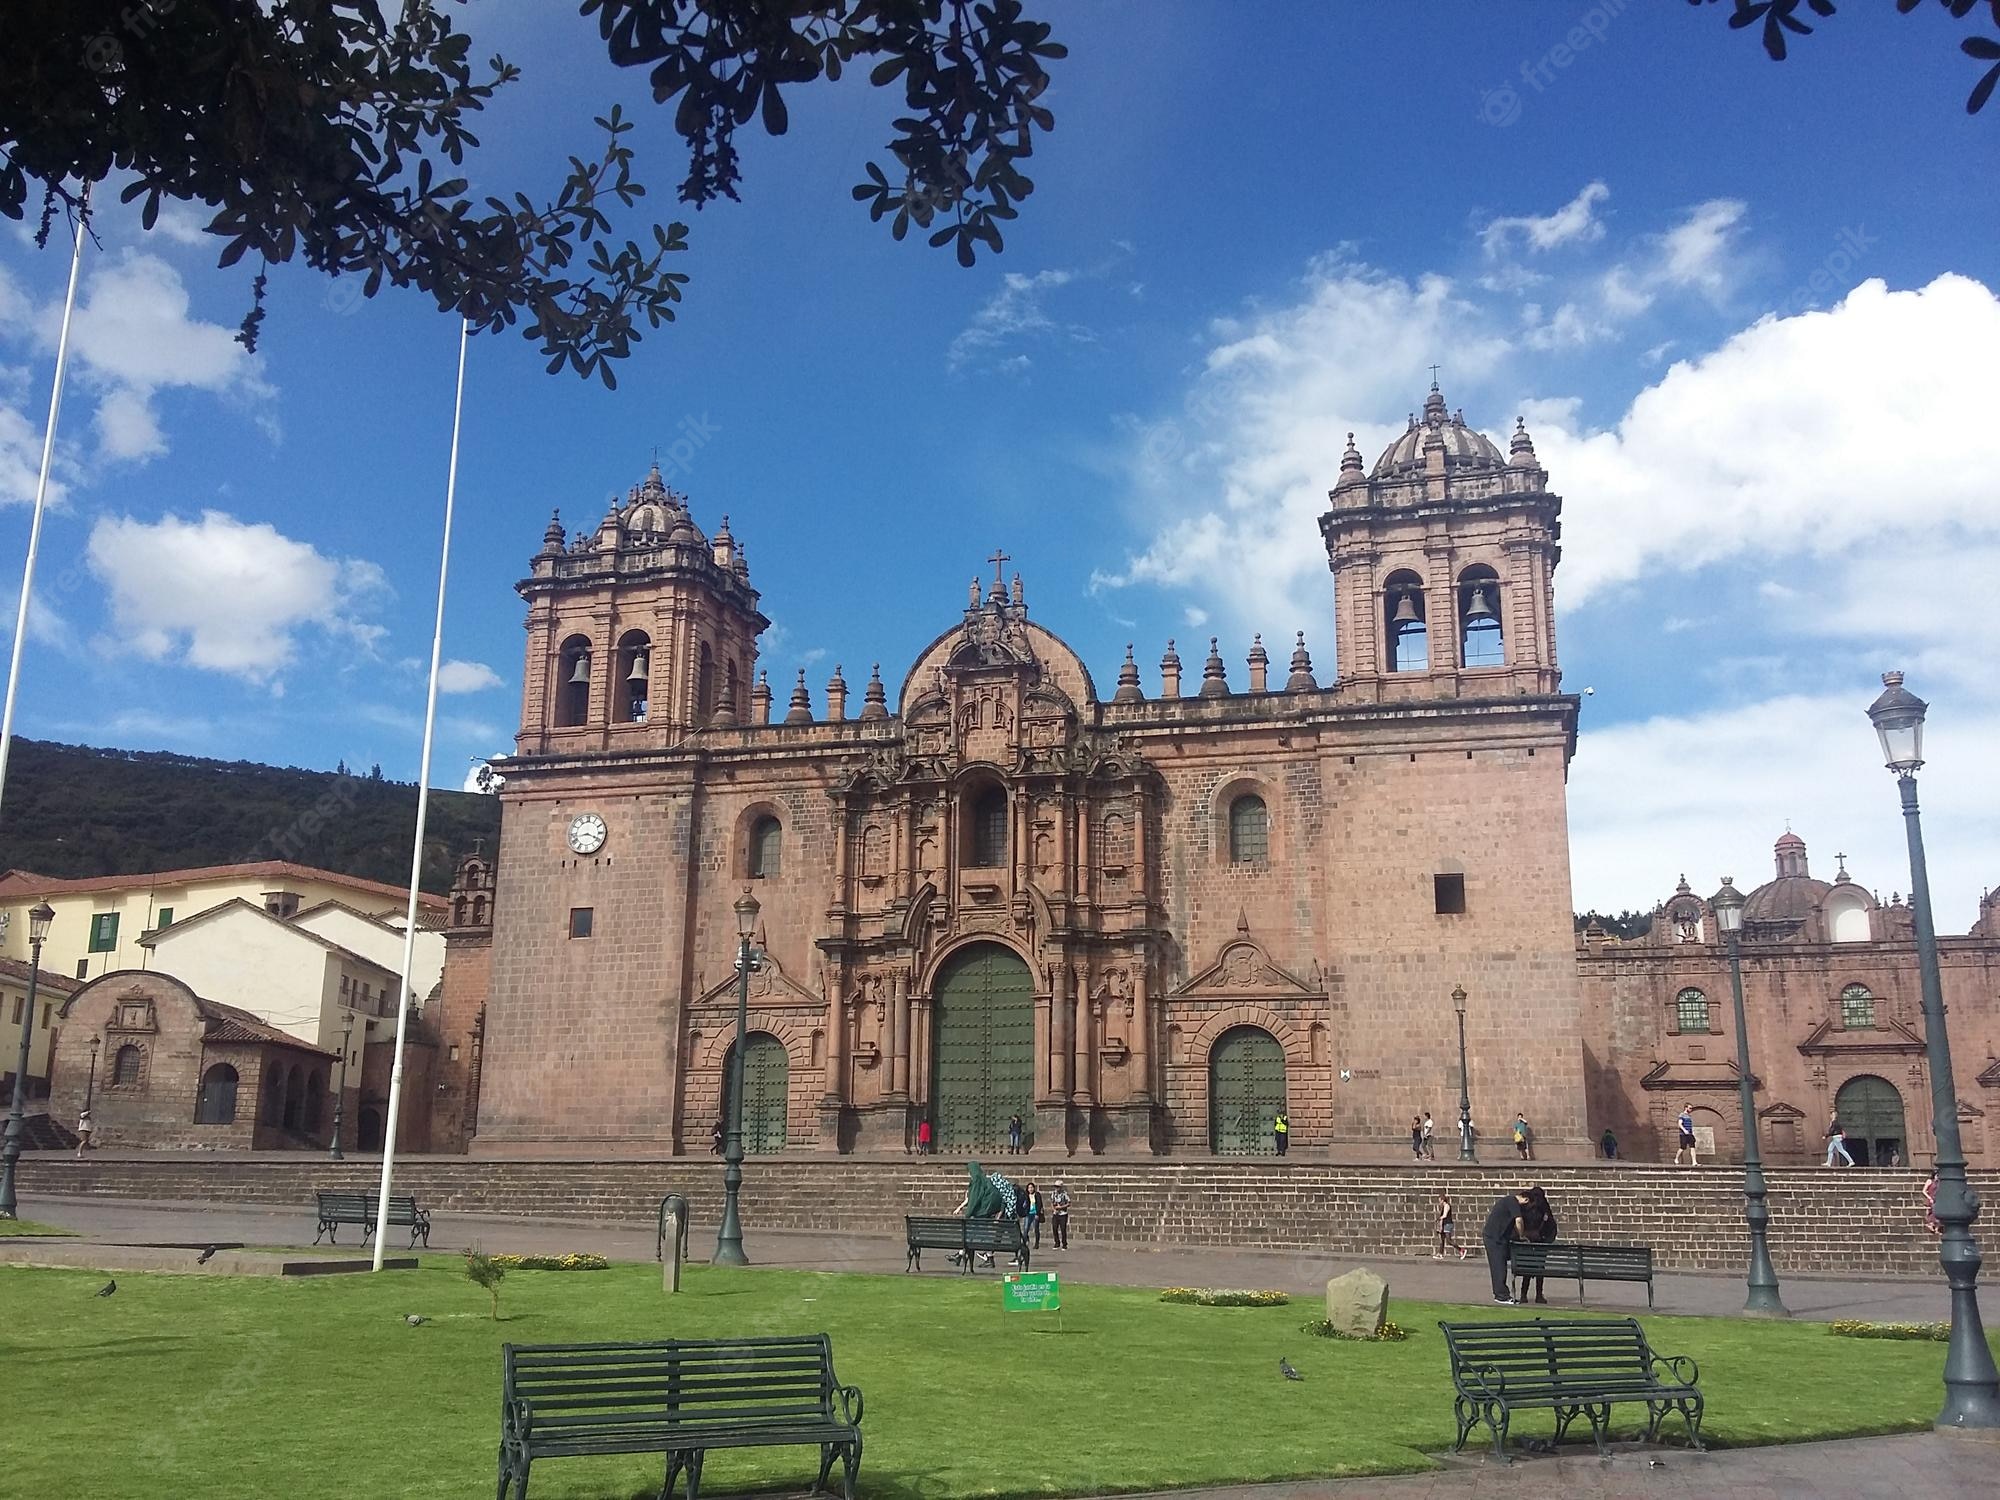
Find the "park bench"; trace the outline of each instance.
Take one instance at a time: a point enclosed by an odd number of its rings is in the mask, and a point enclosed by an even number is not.
[[[317,1191],[318,1223],[315,1244],[325,1235],[331,1243],[337,1243],[336,1227],[342,1224],[360,1225],[363,1229],[363,1244],[375,1232],[378,1201],[374,1194],[359,1192]],[[413,1196],[390,1196],[388,1224],[393,1227],[407,1227],[411,1230],[410,1247],[414,1248],[420,1239],[427,1250],[431,1224],[429,1211],[418,1207]]]
[[[666,1456],[662,1500],[672,1500],[679,1477],[686,1476],[686,1500],[698,1500],[703,1461],[708,1450],[731,1447],[817,1445],[821,1456],[814,1494],[824,1487],[836,1458],[842,1462],[844,1496],[852,1500],[862,1451],[862,1392],[836,1382],[827,1334],[789,1337],[504,1346],[498,1500],[525,1500],[531,1463],[542,1458],[658,1452]]]
[[[1017,1221],[1002,1218],[978,1220],[955,1217],[906,1216],[906,1271],[921,1270],[921,1251],[926,1248],[949,1250],[958,1254],[962,1271],[969,1274],[974,1268],[974,1252],[994,1253],[1005,1252],[1025,1271],[1029,1266],[1030,1254],[1028,1243]]]
[[[1585,1280],[1637,1282],[1645,1283],[1649,1310],[1654,1304],[1652,1248],[1648,1246],[1601,1245],[1561,1242],[1542,1243],[1515,1241],[1509,1247],[1510,1268],[1514,1277],[1576,1279],[1579,1301],[1583,1300]]]
[[[1645,1440],[1654,1441],[1665,1418],[1678,1410],[1695,1448],[1703,1448],[1699,1430],[1705,1402],[1697,1386],[1699,1371],[1692,1358],[1655,1356],[1636,1318],[1461,1323],[1440,1322],[1450,1354],[1458,1451],[1477,1422],[1484,1421],[1493,1434],[1495,1456],[1506,1459],[1505,1441],[1512,1411],[1545,1407],[1555,1411],[1557,1443],[1579,1414],[1589,1420],[1600,1455],[1604,1453],[1611,1406],[1616,1403],[1643,1403],[1649,1412]]]

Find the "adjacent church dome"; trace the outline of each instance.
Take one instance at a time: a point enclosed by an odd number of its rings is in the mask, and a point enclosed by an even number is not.
[[[1776,878],[1752,891],[1745,900],[1744,919],[1746,924],[1802,924],[1833,888],[1829,883],[1811,877],[1808,870],[1806,844],[1795,834],[1788,831],[1774,845]]]
[[[1409,429],[1390,444],[1375,463],[1370,477],[1381,479],[1426,470],[1426,450],[1434,444],[1442,448],[1446,472],[1505,470],[1507,458],[1491,440],[1465,424],[1462,412],[1449,412],[1438,386],[1433,382],[1421,416],[1411,415]]]

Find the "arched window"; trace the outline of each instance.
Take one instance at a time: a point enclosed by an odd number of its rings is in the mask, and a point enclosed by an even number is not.
[[[588,712],[590,695],[591,655],[588,639],[582,636],[573,636],[564,643],[559,656],[555,704],[555,726],[560,727],[576,727],[585,724]]]
[[[1229,857],[1231,863],[1260,865],[1267,862],[1269,850],[1269,816],[1265,802],[1261,797],[1251,794],[1237,797],[1229,806]]]
[[[120,1047],[115,1054],[111,1071],[110,1084],[119,1087],[135,1087],[139,1084],[142,1064],[142,1051],[137,1045],[127,1044]]]
[[[1429,667],[1426,610],[1422,581],[1417,574],[1408,570],[1400,570],[1390,575],[1386,582],[1383,596],[1385,639],[1388,645],[1388,670],[1396,672],[1425,670]]]
[[[748,849],[747,872],[750,879],[772,879],[780,874],[782,833],[781,826],[776,818],[767,815],[756,820],[750,831]]]
[[[1850,984],[1841,991],[1842,1026],[1847,1029],[1871,1029],[1875,1026],[1874,1009],[1874,997],[1868,987],[1860,984]]]
[[[714,668],[710,647],[704,642],[698,649],[696,680],[696,723],[706,724],[715,710],[714,687]]]
[[[979,793],[970,808],[970,833],[967,864],[973,867],[990,868],[1003,866],[1006,861],[1008,845],[1008,799],[1004,788],[992,786]]]
[[[620,638],[617,655],[617,680],[613,683],[614,717],[618,722],[645,723],[648,715],[651,642],[645,631],[631,630]]]
[[[325,1074],[315,1070],[307,1076],[304,1107],[303,1128],[308,1134],[315,1134],[319,1131],[326,1088]]]
[[[1676,996],[1677,1030],[1684,1033],[1693,1032],[1706,1032],[1710,1030],[1709,1003],[1704,992],[1697,988],[1683,988]]]
[[[1500,666],[1506,664],[1500,610],[1500,593],[1497,575],[1490,567],[1475,564],[1460,575],[1457,592],[1460,627],[1460,661],[1465,668]]]
[[[219,1062],[207,1069],[202,1078],[199,1094],[195,1122],[201,1124],[232,1124],[236,1114],[236,1095],[239,1078],[234,1066]]]
[[[287,1130],[298,1131],[302,1129],[304,1101],[304,1084],[302,1070],[294,1064],[286,1074],[284,1101],[283,1124]]]

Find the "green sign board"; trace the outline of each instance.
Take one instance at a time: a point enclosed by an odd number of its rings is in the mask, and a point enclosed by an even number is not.
[[[1003,1311],[1036,1311],[1057,1310],[1061,1307],[1057,1272],[1008,1273],[1003,1276]]]

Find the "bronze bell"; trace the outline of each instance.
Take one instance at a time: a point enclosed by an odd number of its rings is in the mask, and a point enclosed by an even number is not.
[[[1415,594],[1407,592],[1399,594],[1392,617],[1392,624],[1399,625],[1421,623],[1421,617],[1418,611]]]
[[[579,654],[575,659],[575,664],[568,680],[571,684],[586,685],[590,682],[589,663],[588,654]]]
[[[649,674],[647,653],[643,651],[636,651],[633,655],[632,667],[628,675],[628,681],[635,683],[645,683],[648,679]]]
[[[1466,612],[1467,619],[1490,618],[1497,614],[1494,604],[1490,585],[1478,585],[1473,588]]]

